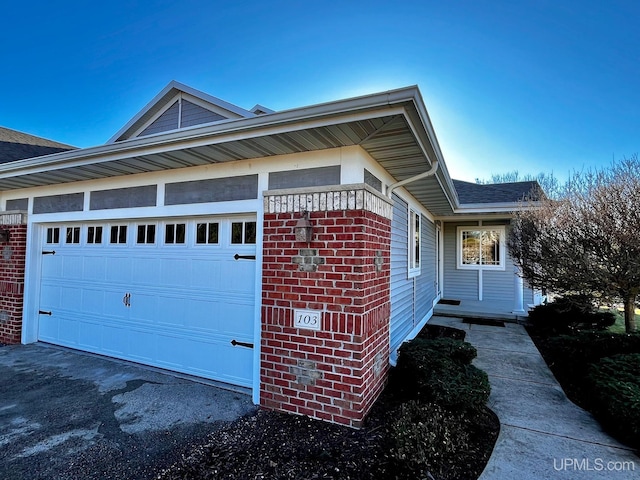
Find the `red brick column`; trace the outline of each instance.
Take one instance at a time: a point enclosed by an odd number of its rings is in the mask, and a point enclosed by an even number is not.
[[[265,408],[300,414],[358,428],[384,386],[388,370],[390,301],[390,204],[376,192],[363,185],[345,187],[336,187],[331,191],[305,193],[267,192],[265,196],[260,403]],[[310,212],[310,220],[314,227],[313,240],[310,244],[296,242],[294,227],[305,209]],[[320,320],[319,330],[294,327],[294,313],[296,309],[313,310]]]
[[[27,227],[25,215],[18,213],[5,213],[0,215],[0,230],[8,230],[10,237],[9,242],[0,244],[0,343],[11,344],[20,343],[21,339],[23,305]]]

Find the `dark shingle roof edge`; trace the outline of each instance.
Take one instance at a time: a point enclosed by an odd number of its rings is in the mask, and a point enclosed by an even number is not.
[[[3,127],[0,127],[0,163],[5,163],[18,160],[46,155],[75,149],[76,147],[15,130]]]
[[[478,184],[454,179],[453,182],[461,205],[470,204],[482,204],[511,203],[516,204],[532,196],[544,195],[537,181],[528,181],[493,184]]]

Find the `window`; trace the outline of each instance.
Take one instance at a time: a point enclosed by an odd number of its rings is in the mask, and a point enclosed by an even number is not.
[[[65,243],[70,244],[76,244],[80,243],[80,227],[67,227],[66,230],[66,234]]]
[[[458,227],[458,256],[457,267],[460,269],[492,269],[505,270],[505,227]]]
[[[138,225],[137,230],[137,237],[136,244],[155,244],[155,240],[156,224],[151,224],[149,225]]]
[[[110,244],[127,244],[127,225],[121,225],[119,226],[112,226],[110,234]]]
[[[421,247],[421,215],[413,210],[409,209],[409,214],[408,219],[409,223],[408,254],[408,269],[410,277],[420,275]]]
[[[165,224],[165,244],[184,244],[185,240],[186,224],[183,223],[179,224]]]
[[[196,244],[218,244],[219,227],[219,223],[198,223],[196,230]]]
[[[231,232],[231,244],[256,244],[256,222],[233,222]]]
[[[89,226],[87,230],[87,244],[102,244],[102,239],[103,227],[101,226]]]
[[[49,244],[58,244],[60,241],[60,228],[58,227],[49,227],[48,229],[47,227],[47,232],[46,243]]]

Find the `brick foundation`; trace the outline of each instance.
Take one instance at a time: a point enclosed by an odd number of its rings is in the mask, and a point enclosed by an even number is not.
[[[0,243],[0,343],[9,344],[21,343],[24,286],[26,243],[26,236],[27,230],[24,215],[19,213],[14,214],[4,213],[0,215],[0,230],[8,230],[10,235],[9,243]]]
[[[390,301],[390,207],[386,201],[366,186],[354,186],[350,189],[342,187],[337,191],[287,194],[267,192],[265,202],[263,260],[262,321],[260,403],[265,408],[300,414],[358,428],[384,387],[388,370]],[[320,312],[321,323],[319,331],[294,327],[294,309],[305,309]],[[314,227],[313,241],[309,244],[296,242],[294,228],[304,209],[310,211],[310,220]]]

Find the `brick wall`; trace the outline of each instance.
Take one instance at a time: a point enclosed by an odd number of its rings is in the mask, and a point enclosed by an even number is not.
[[[300,414],[358,428],[384,386],[388,370],[390,301],[390,209],[384,200],[363,185],[334,192],[285,195],[266,195],[264,223],[261,364],[261,407]],[[294,327],[294,309],[306,309],[320,312],[321,323],[318,331]],[[294,228],[303,211],[308,209],[314,229],[313,240],[310,244],[296,242]]]
[[[21,343],[21,333],[23,306],[24,285],[26,242],[26,226],[23,221],[23,214],[1,214],[0,219],[0,230],[9,230],[11,240],[7,243],[0,243],[0,343],[10,344]]]

